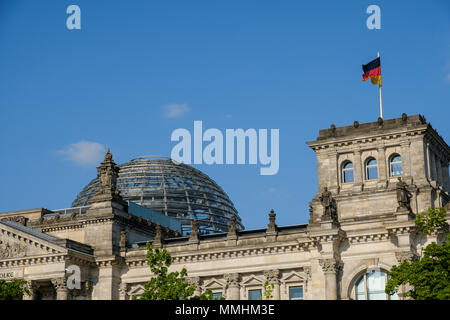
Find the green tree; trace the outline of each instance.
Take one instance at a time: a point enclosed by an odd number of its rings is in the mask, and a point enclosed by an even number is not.
[[[0,280],[0,300],[18,300],[22,299],[24,294],[30,295],[31,294],[27,287],[26,286],[27,282],[25,280],[19,279],[13,279],[9,281],[4,280]]]
[[[415,300],[450,300],[450,234],[447,234],[447,240],[440,245],[438,245],[434,242],[430,244],[424,249],[423,256],[420,260],[410,262],[406,261],[398,266],[393,266],[391,270],[388,274],[390,276],[385,289],[387,294],[392,294],[398,291],[400,286],[409,284],[412,288],[404,294]],[[427,213],[417,215],[415,222],[416,225],[423,234],[427,235],[436,230],[447,232],[449,227],[446,221],[444,208],[441,207],[433,210],[429,209]]]
[[[213,294],[211,290],[208,290],[204,293],[198,296],[193,295],[196,288],[196,285],[191,285],[186,281],[187,271],[184,267],[180,272],[167,272],[172,262],[172,258],[169,252],[165,249],[154,248],[153,244],[147,243],[147,257],[151,271],[154,275],[145,286],[144,293],[140,296],[140,300],[213,300]],[[134,295],[131,299],[135,300],[138,298]]]
[[[269,282],[267,279],[264,284],[264,296],[265,300],[269,300],[273,298],[273,295],[272,295],[274,288],[274,284]],[[262,300],[262,297],[261,298]]]

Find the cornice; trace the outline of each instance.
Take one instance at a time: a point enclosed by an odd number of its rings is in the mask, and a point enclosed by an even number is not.
[[[231,250],[208,252],[201,252],[182,254],[172,253],[173,261],[174,264],[192,263],[223,260],[236,258],[264,256],[269,255],[275,255],[287,253],[304,252],[308,252],[317,247],[315,241],[307,241],[305,242],[300,242],[280,245],[276,245],[254,248],[236,248]],[[126,264],[130,267],[141,267],[147,264],[147,260],[144,254],[138,257],[134,256],[126,259]]]

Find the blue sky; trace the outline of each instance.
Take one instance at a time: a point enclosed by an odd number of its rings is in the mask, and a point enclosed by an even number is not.
[[[378,115],[378,87],[361,81],[361,65],[375,58],[377,51],[381,51],[385,118],[399,117],[403,113],[424,115],[446,140],[450,141],[450,3],[446,1],[348,1],[174,0],[127,1],[47,0],[34,1],[0,0],[0,212],[41,207],[52,209],[69,207],[76,195],[96,174],[96,160],[103,147],[109,146],[118,164],[144,154],[169,155],[175,143],[170,141],[171,132],[179,127],[193,130],[193,120],[202,120],[204,128],[216,128],[224,131],[228,128],[275,128],[280,130],[280,170],[276,176],[261,176],[257,165],[201,165],[195,166],[209,175],[227,192],[238,210],[247,229],[266,226],[269,209],[275,209],[279,226],[308,222],[308,203],[317,191],[316,157],[304,142],[316,139],[320,128],[352,124],[356,119],[360,122],[376,121]],[[66,7],[76,3],[81,9],[81,30],[67,30],[66,25]],[[371,3],[381,7],[381,30],[368,30],[366,9]],[[168,117],[168,108],[180,111]]]

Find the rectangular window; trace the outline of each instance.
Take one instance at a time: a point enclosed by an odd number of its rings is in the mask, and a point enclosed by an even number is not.
[[[248,293],[249,300],[261,300],[262,298],[262,290],[260,289],[256,289],[258,290],[249,290]]]
[[[223,295],[222,296],[222,292],[217,292],[213,293],[213,297],[212,295],[213,300],[221,300]]]
[[[289,287],[289,299],[292,300],[303,300],[303,286],[291,286],[293,287]]]

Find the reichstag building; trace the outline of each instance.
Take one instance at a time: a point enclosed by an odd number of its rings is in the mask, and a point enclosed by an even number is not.
[[[233,300],[253,300],[264,296],[264,282],[274,283],[273,299],[294,300],[367,300],[403,299],[402,292],[389,297],[384,291],[388,269],[404,261],[418,259],[428,243],[445,241],[445,234],[438,232],[425,236],[417,230],[414,223],[415,215],[443,205],[450,214],[449,187],[450,148],[423,115],[403,115],[398,118],[366,123],[355,122],[351,125],[321,129],[316,140],[307,143],[317,156],[318,190],[309,205],[309,224],[278,227],[274,210],[267,212],[267,222],[260,229],[246,230],[233,203],[219,185],[199,170],[166,158],[142,157],[117,166],[109,149],[97,170],[99,175],[82,190],[68,209],[52,210],[43,208],[0,213],[0,279],[24,278],[32,294],[23,298],[36,300],[69,299],[98,300],[128,300],[143,293],[145,283],[152,277],[146,257],[146,242],[167,249],[173,257],[172,272],[187,267],[188,281],[197,286],[197,293],[211,289],[215,296]],[[68,284],[74,265],[79,271],[80,286],[73,288]]]

